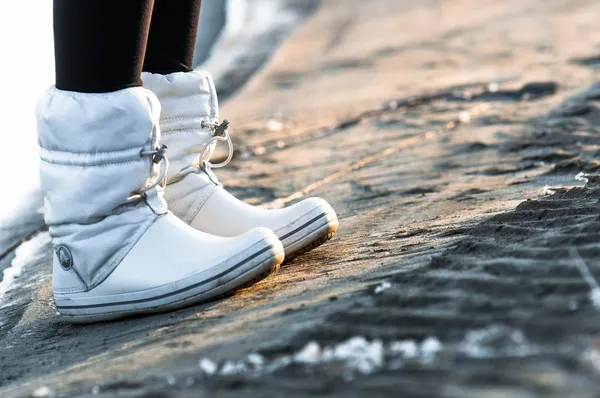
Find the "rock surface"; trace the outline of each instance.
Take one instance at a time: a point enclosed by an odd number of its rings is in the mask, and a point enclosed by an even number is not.
[[[0,396],[25,396],[29,394],[161,396],[299,396],[311,393],[328,396],[559,397],[596,397],[598,389],[600,313],[595,300],[595,277],[600,275],[600,217],[598,176],[600,122],[594,60],[600,43],[598,2],[549,0],[485,2],[471,0],[391,1],[329,0],[293,34],[255,77],[222,108],[222,115],[233,122],[237,152],[232,166],[220,171],[219,177],[231,191],[253,204],[280,206],[308,195],[319,195],[331,202],[340,217],[340,231],[332,241],[281,268],[280,272],[228,299],[168,314],[90,326],[62,325],[52,309],[48,258],[38,256],[22,270],[23,286],[5,294],[14,299],[0,314]],[[40,234],[31,249],[37,254],[48,241]]]

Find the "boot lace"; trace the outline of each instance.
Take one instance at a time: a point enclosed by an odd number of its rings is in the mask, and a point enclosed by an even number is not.
[[[161,184],[162,187],[165,188],[167,184],[167,174],[169,166],[169,162],[167,156],[166,158],[165,153],[168,147],[164,144],[159,148],[148,151],[141,151],[140,154],[142,156],[152,156],[152,164],[159,164],[159,174],[156,180],[150,185],[142,189],[134,194],[133,197],[140,196],[144,197],[146,192]],[[162,166],[164,162],[164,167]]]
[[[210,128],[211,138],[200,155],[200,166],[202,167],[221,168],[227,165],[231,160],[233,156],[233,144],[230,136],[228,132],[228,129],[230,122],[225,119],[220,124],[217,122],[208,122],[202,121],[201,127],[206,128]],[[225,161],[215,164],[210,163],[208,157],[212,143],[219,141],[227,142],[228,146],[228,155]]]

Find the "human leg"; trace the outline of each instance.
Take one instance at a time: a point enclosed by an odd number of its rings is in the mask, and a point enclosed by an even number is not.
[[[155,0],[143,70],[150,73],[168,74],[176,72],[190,72],[193,68],[193,59],[201,5],[201,0]]]

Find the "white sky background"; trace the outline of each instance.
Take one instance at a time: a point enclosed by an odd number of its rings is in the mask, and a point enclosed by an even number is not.
[[[38,152],[34,112],[36,103],[42,91],[54,82],[53,34],[52,29],[52,0],[16,1],[0,1],[0,127],[1,131],[0,152],[0,171],[2,175],[0,182],[0,221],[11,216],[27,195],[39,187],[38,166]]]

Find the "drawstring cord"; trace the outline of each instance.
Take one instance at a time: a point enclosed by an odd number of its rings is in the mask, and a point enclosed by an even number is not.
[[[201,126],[205,128],[209,127],[212,137],[209,141],[200,155],[199,164],[202,165],[207,165],[212,168],[221,168],[227,165],[231,160],[233,156],[233,144],[230,136],[228,132],[228,128],[230,123],[228,120],[224,120],[220,124],[216,122],[206,122],[202,121]],[[212,143],[219,141],[228,142],[228,155],[225,161],[217,164],[212,164],[205,158],[207,155]]]
[[[168,147],[164,143],[161,147],[156,149],[152,151],[142,151],[141,154],[143,156],[152,156],[152,164],[161,164],[164,160],[165,166],[163,167],[159,167],[159,175],[157,179],[149,186],[144,188],[140,191],[141,195],[159,185],[160,183],[162,187],[165,188],[167,184],[167,174],[169,166],[169,162],[167,156],[166,158],[165,153]]]
[[[207,173],[213,182],[218,183],[216,176],[212,173],[211,168],[220,168],[226,166],[231,160],[233,156],[233,144],[229,134],[228,129],[230,123],[227,119],[220,123],[214,122],[206,122],[202,121],[201,128],[210,128],[211,138],[199,156],[199,167]],[[166,144],[154,150],[140,152],[140,156],[152,156],[152,164],[162,164],[164,161],[164,167],[159,167],[159,174],[156,180],[150,185],[133,194],[129,200],[139,197],[144,197],[146,192],[154,188],[160,184],[164,189],[167,184],[167,176],[169,165],[168,159],[165,155],[167,148]],[[219,141],[228,142],[228,155],[225,161],[217,164],[212,164],[206,159],[212,143]]]
[[[159,174],[156,180],[150,185],[133,194],[133,195],[128,198],[129,201],[138,197],[145,197],[145,193],[150,190],[161,184],[162,187],[165,188],[167,184],[167,174],[169,166],[169,162],[167,156],[166,158],[165,153],[168,147],[166,145],[162,145],[161,147],[154,150],[146,151],[141,151],[139,156],[152,156],[152,164],[159,164]],[[164,167],[161,166],[164,161]]]

